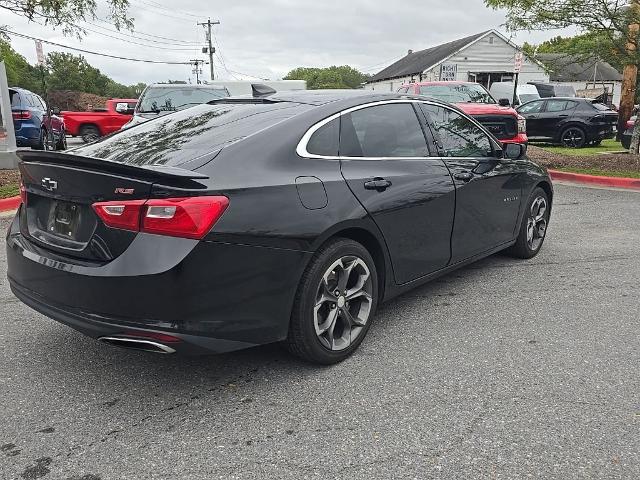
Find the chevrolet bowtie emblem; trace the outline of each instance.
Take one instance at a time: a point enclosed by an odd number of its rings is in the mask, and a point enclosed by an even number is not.
[[[47,177],[44,177],[41,182],[41,186],[46,190],[52,192],[56,190],[58,186],[57,181],[55,181]]]

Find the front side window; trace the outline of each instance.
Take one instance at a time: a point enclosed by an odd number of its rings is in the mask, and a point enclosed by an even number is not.
[[[569,110],[574,108],[576,104],[572,101],[560,100],[549,100],[547,103],[547,112],[559,112]]]
[[[424,134],[413,107],[410,103],[393,103],[363,108],[342,116],[340,136],[340,155],[351,157],[424,157],[428,155],[428,151]]]
[[[518,110],[519,113],[527,114],[532,113],[539,113],[541,110],[544,102],[542,101],[537,101],[539,102],[534,102],[528,103],[520,107]]]
[[[447,157],[482,157],[491,156],[493,152],[491,141],[484,131],[472,122],[457,112],[443,107],[427,104],[421,104],[422,109],[430,120],[433,127],[440,141],[442,147],[443,155]]]

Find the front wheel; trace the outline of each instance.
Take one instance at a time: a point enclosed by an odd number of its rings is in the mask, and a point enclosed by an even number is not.
[[[377,271],[371,255],[361,244],[347,239],[336,239],[322,247],[314,256],[302,277],[294,303],[288,337],[285,344],[289,351],[304,360],[325,365],[337,363],[349,357],[358,347],[368,332],[377,307],[378,289]]]
[[[550,207],[549,198],[546,192],[542,188],[538,187],[530,195],[521,223],[518,236],[515,244],[506,251],[506,253],[517,258],[529,259],[537,255],[541,249],[545,239],[550,216]]]

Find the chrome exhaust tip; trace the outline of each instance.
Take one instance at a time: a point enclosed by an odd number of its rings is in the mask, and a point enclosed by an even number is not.
[[[164,354],[171,354],[176,352],[176,350],[166,345],[154,341],[143,339],[138,339],[123,337],[100,337],[97,341],[118,347],[150,352]]]

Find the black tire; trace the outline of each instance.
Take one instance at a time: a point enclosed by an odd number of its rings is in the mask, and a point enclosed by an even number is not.
[[[45,128],[41,128],[40,134],[37,145],[32,148],[35,150],[45,150],[47,146],[47,136],[48,134],[46,129]]]
[[[327,365],[338,363],[349,357],[358,347],[368,332],[376,312],[378,295],[378,280],[375,264],[370,254],[360,243],[347,239],[339,238],[330,241],[315,253],[302,277],[296,294],[287,338],[284,344],[291,353],[309,362]],[[332,280],[330,271],[339,259],[357,259],[365,263],[369,273],[370,283],[366,285],[370,292],[370,303],[367,299],[368,316],[364,326],[354,326],[346,335],[346,329],[341,329],[342,334],[350,338],[348,346],[337,350],[329,348],[318,331],[316,306],[323,302],[318,302],[318,295],[325,284],[324,279],[327,273],[330,283]],[[331,329],[331,337],[339,328],[338,322],[346,322],[344,309],[362,311],[362,304],[356,305],[355,300],[351,300],[352,306],[344,302],[346,297],[342,297],[341,303],[331,304],[336,313],[335,327]],[[358,261],[358,268],[362,268],[364,279],[366,270]],[[346,278],[354,278],[355,267]],[[356,339],[352,339],[353,332],[357,330]],[[339,267],[332,271],[335,274]],[[350,312],[348,317],[353,318]]]
[[[586,132],[581,127],[575,126],[569,126],[563,130],[560,136],[560,143],[564,146],[570,148],[581,148],[585,146],[587,142]]]
[[[504,252],[515,258],[529,259],[535,257],[540,251],[543,245],[545,239],[550,216],[551,205],[547,194],[542,188],[537,187],[531,194],[527,202],[525,210],[522,218],[516,243]],[[534,233],[538,234],[535,242],[529,242],[530,234],[529,229],[532,218],[535,214],[532,209],[534,204],[539,199],[543,199],[545,203],[545,211],[543,216],[544,222],[544,230],[540,239],[540,231],[534,229]]]
[[[85,125],[81,127],[79,132],[82,139],[85,143],[90,143],[100,138],[101,134],[97,127],[93,125]]]

